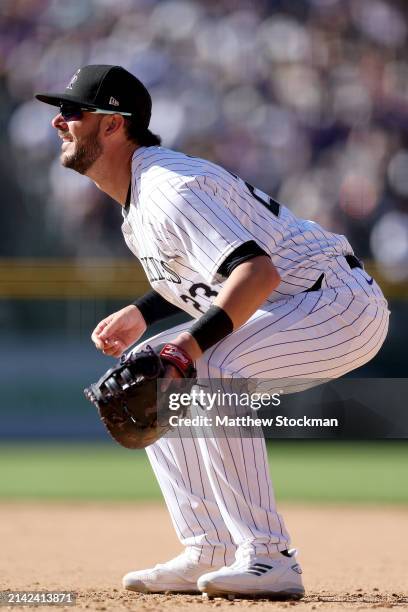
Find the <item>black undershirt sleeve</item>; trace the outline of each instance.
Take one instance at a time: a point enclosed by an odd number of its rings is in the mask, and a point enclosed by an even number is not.
[[[242,244],[236,249],[226,258],[218,269],[219,274],[225,277],[229,277],[234,269],[242,263],[259,256],[270,256],[254,241],[249,241]]]
[[[158,321],[173,315],[184,311],[176,306],[169,302],[153,289],[146,294],[145,294],[132,303],[137,306],[141,313],[147,325],[150,325]]]

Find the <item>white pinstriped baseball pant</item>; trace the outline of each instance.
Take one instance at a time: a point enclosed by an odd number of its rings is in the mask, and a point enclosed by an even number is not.
[[[296,388],[296,380],[337,378],[369,361],[379,351],[387,334],[389,313],[385,299],[377,284],[360,268],[351,270],[343,257],[336,257],[327,269],[321,290],[301,293],[286,299],[266,303],[240,328],[206,352],[197,363],[198,379],[228,379],[236,377],[270,379],[292,379]],[[251,548],[255,554],[264,555],[289,547],[289,536],[282,518],[276,511],[274,492],[269,473],[265,443],[262,437],[219,436],[215,437],[176,437],[173,433],[147,448],[147,454],[162,491],[179,539],[201,561],[218,565],[230,564],[237,547]],[[147,344],[155,345],[173,340],[179,332],[192,326],[189,322],[165,331],[136,346],[133,350],[139,350]]]

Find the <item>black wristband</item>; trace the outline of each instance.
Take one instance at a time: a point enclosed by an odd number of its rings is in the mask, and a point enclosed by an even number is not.
[[[170,303],[154,290],[151,291],[137,299],[133,303],[140,311],[147,325],[150,325],[160,320],[183,311],[181,311],[178,307]]]
[[[193,336],[203,352],[221,340],[233,331],[233,322],[227,313],[220,307],[212,305],[204,315],[190,328],[189,333]]]

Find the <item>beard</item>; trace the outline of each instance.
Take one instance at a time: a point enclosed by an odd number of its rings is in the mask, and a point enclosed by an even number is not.
[[[87,137],[83,139],[81,143],[75,143],[75,150],[71,153],[67,153],[63,152],[60,159],[63,166],[74,170],[81,174],[85,174],[100,156],[103,152],[103,148],[98,137],[99,129],[99,123],[94,131],[90,133]]]

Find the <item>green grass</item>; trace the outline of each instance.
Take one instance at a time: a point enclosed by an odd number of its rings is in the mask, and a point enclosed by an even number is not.
[[[119,500],[153,500],[162,498],[144,451],[129,451],[112,444],[78,444],[42,445],[15,444],[0,446],[0,499],[25,499]],[[389,441],[362,443],[299,441],[271,442],[268,447],[271,470],[278,501],[384,503],[399,504],[408,503],[408,443]]]

